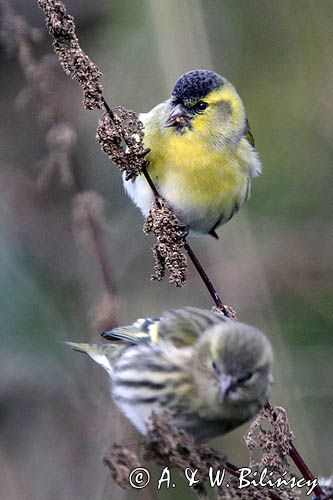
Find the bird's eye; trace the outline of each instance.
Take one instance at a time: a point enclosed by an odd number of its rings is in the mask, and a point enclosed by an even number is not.
[[[199,112],[199,113],[203,111],[208,107],[208,103],[207,103],[203,101],[198,101],[192,108],[195,112]]]
[[[237,382],[241,384],[245,383],[251,379],[253,375],[253,373],[251,372],[247,372],[249,373],[245,373],[242,377],[238,378]]]
[[[217,374],[220,374],[220,370],[215,361],[213,361],[212,364],[213,371]]]

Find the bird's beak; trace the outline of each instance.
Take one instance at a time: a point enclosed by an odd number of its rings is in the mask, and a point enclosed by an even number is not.
[[[223,403],[233,382],[233,378],[229,375],[225,374],[221,374],[219,377],[220,400],[221,403]]]
[[[165,122],[164,126],[167,127],[174,127],[181,128],[189,125],[193,117],[192,116],[186,108],[182,104],[178,104],[173,107],[173,108],[166,121]]]

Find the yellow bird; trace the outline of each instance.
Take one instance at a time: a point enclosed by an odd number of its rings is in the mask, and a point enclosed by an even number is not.
[[[219,226],[227,222],[249,197],[251,189],[251,178],[261,174],[261,163],[254,147],[254,141],[243,103],[234,86],[223,77],[210,70],[194,70],[186,73],[177,80],[169,99],[153,108],[150,112],[141,114],[140,118],[144,124],[145,146],[151,150],[147,158],[149,162],[148,171],[158,190],[178,216],[181,222],[194,232],[204,234],[208,233],[217,238],[216,230]],[[153,195],[144,177],[141,175],[133,180],[124,181],[125,190],[146,217],[153,201]]]

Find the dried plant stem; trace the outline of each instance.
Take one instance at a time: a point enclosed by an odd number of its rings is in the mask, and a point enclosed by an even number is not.
[[[232,476],[236,478],[240,477],[239,469],[234,465],[226,461],[225,457],[215,450],[195,441],[193,437],[183,430],[172,428],[168,422],[168,417],[153,415],[148,423],[149,427],[148,437],[142,442],[142,458],[149,461],[153,460],[156,464],[164,467],[173,468],[183,473],[187,466],[196,471],[199,483],[192,485],[193,492],[201,499],[208,498],[205,482],[208,469],[212,467],[217,470],[222,468]],[[104,461],[110,470],[113,478],[120,486],[128,488],[128,477],[132,469],[140,466],[140,460],[132,451],[123,446],[113,445],[108,451]],[[265,495],[264,499],[281,500],[281,496],[270,489],[265,487],[259,492]],[[217,498],[225,498],[225,485],[216,486]],[[255,498],[246,494],[241,494],[236,498]],[[232,483],[235,481],[231,477],[228,483]],[[233,486],[237,488],[238,482],[236,482]],[[264,498],[261,494],[258,498]],[[228,494],[226,498],[231,498]]]
[[[315,477],[310,470],[297,450],[291,439],[289,445],[289,450],[288,452],[290,457],[293,461],[297,468],[305,479],[310,481],[314,481]],[[320,485],[316,485],[314,489],[315,494],[318,496],[325,495]],[[274,411],[273,407],[269,402],[264,406],[272,415]]]
[[[105,288],[111,297],[116,293],[116,287],[115,282],[109,261],[107,256],[105,247],[102,236],[102,232],[100,224],[93,218],[91,214],[89,214],[88,221],[91,229],[93,242],[94,243],[96,259],[99,265]]]
[[[112,110],[112,109],[105,99],[103,95],[102,96],[102,103],[106,112],[108,113],[110,117],[113,121],[115,120],[115,116]]]
[[[222,309],[224,306],[221,298],[215,288],[200,262],[193,251],[189,243],[185,239],[184,247],[194,266],[198,272],[208,291],[214,301],[217,308]]]
[[[227,316],[231,316],[229,313],[229,308],[224,305],[217,291],[202,265],[192,249],[189,243],[187,241],[185,236],[184,238],[184,248],[202,280],[214,302],[217,309]],[[144,168],[143,173],[147,182],[152,190],[156,199],[160,196],[156,187],[149,174]]]
[[[105,289],[110,296],[111,297],[117,294],[117,289],[113,273],[109,261],[103,239],[102,229],[100,223],[90,211],[87,216],[87,222],[90,228],[96,261],[99,266]],[[79,194],[84,193],[84,189],[76,170],[73,169],[73,183],[75,191]]]
[[[312,481],[315,479],[312,473],[297,450],[294,445],[293,442],[290,442],[290,446],[289,453],[290,457],[293,461],[298,469],[306,480]],[[314,490],[313,490],[316,495],[320,497],[320,496],[324,495],[324,493],[320,485],[319,484],[315,486]]]
[[[239,468],[238,468],[233,464],[227,461],[226,463],[225,461],[225,468],[229,474],[237,478],[239,478],[240,477]],[[272,500],[281,500],[280,496],[279,496],[273,492],[269,491],[271,492],[268,492],[269,496]]]
[[[154,194],[154,195],[156,198],[160,197],[159,193],[147,170],[145,167],[142,172],[146,180]]]

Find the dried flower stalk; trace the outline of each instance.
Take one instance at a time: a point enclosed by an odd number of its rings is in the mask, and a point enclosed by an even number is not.
[[[117,444],[114,444],[104,457],[103,462],[110,470],[113,479],[121,488],[126,489],[130,488],[129,477],[131,471],[139,467],[140,465],[138,458],[135,453],[130,450],[129,449]]]
[[[116,288],[112,271],[103,241],[102,228],[105,222],[105,202],[101,195],[93,191],[84,191],[74,195],[72,208],[73,228],[74,235],[78,248],[89,249],[96,258],[99,265],[106,293],[101,298],[96,307],[92,316],[92,324],[99,330],[110,329],[116,327],[117,323],[116,319],[119,311],[119,302],[115,292]]]
[[[102,87],[99,81],[102,76],[102,74],[98,67],[94,64],[81,48],[75,32],[75,26],[73,17],[67,14],[65,6],[62,2],[55,0],[37,0],[38,5],[44,12],[46,22],[49,32],[54,39],[53,47],[65,72],[78,82],[82,89],[84,98],[83,103],[86,109],[103,108],[102,97]]]
[[[284,409],[280,407],[274,407],[271,406],[263,408],[252,423],[245,438],[245,442],[250,452],[250,467],[260,466],[262,468],[268,466],[279,474],[282,474],[284,470],[289,470],[289,465],[287,459],[289,454],[290,442],[293,438],[293,434],[290,429],[286,413]],[[260,448],[261,455],[259,463],[255,453]]]
[[[271,479],[273,480],[283,476],[284,480],[291,480],[295,475],[288,462],[290,443],[293,438],[293,434],[289,426],[286,412],[283,408],[270,406],[264,408],[257,416],[250,426],[249,430],[244,439],[250,453],[249,467],[255,472],[259,472],[267,467],[272,475]],[[281,486],[279,489],[282,498],[290,499],[295,499],[300,498],[300,490],[295,489],[291,490]]]
[[[139,119],[137,113],[127,110],[122,107],[115,107],[113,111],[112,117],[106,112],[100,120],[97,130],[97,139],[100,144],[102,149],[125,175],[126,180],[132,179],[141,173],[142,169],[149,165],[145,158],[149,150],[144,147],[143,140],[144,135],[143,128],[143,124]]]
[[[149,421],[147,438],[143,443],[143,460],[152,461],[164,467],[175,468],[183,475],[185,469],[189,467],[192,471],[197,470],[195,478],[201,481],[191,487],[199,499],[208,499],[205,483],[208,477],[208,471],[211,466],[214,471],[225,469],[228,475],[221,485],[215,487],[217,499],[225,499],[240,498],[245,500],[250,499],[264,499],[281,500],[293,497],[281,496],[268,488],[247,487],[245,491],[237,489],[239,473],[238,469],[227,461],[225,457],[208,447],[195,441],[193,437],[184,431],[173,428],[168,424],[167,412],[164,416],[153,415]],[[113,479],[122,487],[128,487],[130,474],[133,469],[140,466],[138,458],[125,447],[117,445],[111,448],[104,462],[110,469]]]
[[[75,183],[75,179],[73,173],[71,159],[72,150],[76,142],[77,137],[77,133],[72,124],[63,122],[54,122],[50,127],[46,135],[46,141],[48,152],[46,156],[38,162],[40,170],[37,180],[37,185],[40,191],[45,191],[51,183],[52,179],[56,176],[58,176],[62,185],[67,186],[73,186]]]
[[[55,57],[48,54],[37,62],[33,54],[34,44],[38,42],[42,39],[42,34],[41,30],[33,28],[27,24],[22,16],[16,15],[6,1],[0,1],[1,27],[1,37],[7,50],[11,52],[16,51],[19,64],[22,70],[27,83],[26,87],[22,89],[16,100],[16,106],[21,107],[26,106],[32,98],[37,97],[41,100],[42,104],[40,111],[40,120],[46,122],[52,122],[55,118],[56,112],[52,92],[54,77],[54,64],[56,61]]]
[[[231,319],[236,320],[237,320],[237,314],[233,307],[223,304],[221,305],[223,306],[213,306],[212,308],[212,312],[219,313]]]
[[[187,259],[181,251],[184,245],[184,237],[187,229],[181,226],[177,217],[168,206],[164,199],[159,197],[154,199],[153,204],[144,226],[144,231],[146,234],[153,233],[157,239],[157,243],[154,247],[153,251],[155,259],[155,272],[151,279],[161,281],[165,274],[165,270],[168,270],[170,274],[169,281],[179,287],[185,285],[187,274]]]

